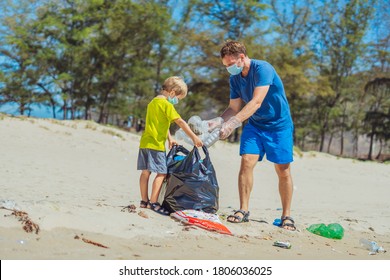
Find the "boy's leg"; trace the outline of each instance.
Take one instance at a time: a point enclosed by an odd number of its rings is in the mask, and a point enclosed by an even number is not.
[[[153,182],[151,198],[150,199],[150,204],[149,204],[151,209],[156,212],[163,215],[169,215],[169,211],[162,207],[157,201],[161,190],[162,184],[166,176],[166,174],[158,173],[157,174]]]
[[[140,177],[139,184],[140,184],[141,200],[146,202],[149,200],[148,195],[148,185],[149,179],[151,172],[147,170],[142,170]]]
[[[152,188],[151,199],[150,197],[150,202],[153,203],[157,202],[161,189],[163,182],[166,176],[166,174],[164,174],[158,173],[155,178],[153,182]]]

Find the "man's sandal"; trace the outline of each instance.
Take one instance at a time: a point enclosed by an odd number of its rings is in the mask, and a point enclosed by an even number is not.
[[[279,227],[280,227],[287,230],[295,231],[296,229],[295,222],[293,218],[289,216],[282,216],[281,219],[281,223]],[[292,229],[285,228],[288,227]],[[290,222],[285,222],[285,221],[289,221]]]
[[[229,215],[227,218],[227,221],[233,223],[240,223],[247,222],[249,221],[249,217],[250,213],[248,210],[247,212],[243,210],[236,210],[233,215]],[[236,214],[239,213],[243,215],[242,217]]]

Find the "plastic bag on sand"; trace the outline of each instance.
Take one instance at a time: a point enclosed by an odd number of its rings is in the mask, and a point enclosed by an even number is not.
[[[185,224],[194,225],[207,230],[214,231],[219,232],[217,233],[232,235],[232,234],[228,228],[222,224],[217,214],[212,214],[199,211],[195,210],[184,210],[182,211],[177,211],[171,214],[171,217],[175,218]]]
[[[4,209],[20,211],[20,207],[17,205],[15,201],[11,200],[6,200],[0,199],[0,208],[4,208]]]
[[[336,239],[342,239],[344,235],[344,231],[343,227],[339,224],[338,223],[334,223],[327,225],[326,225],[322,223],[320,224],[314,224],[308,227],[307,229],[308,231],[313,233],[327,238]]]
[[[192,209],[209,213],[216,213],[218,209],[219,188],[215,171],[210,159],[208,151],[206,147],[202,146],[205,156],[202,160],[198,148],[194,147],[192,151],[190,152],[182,146],[174,146],[167,155],[168,175],[161,192],[163,202],[162,203],[163,207],[172,213],[181,210]],[[184,154],[184,158],[177,155]]]

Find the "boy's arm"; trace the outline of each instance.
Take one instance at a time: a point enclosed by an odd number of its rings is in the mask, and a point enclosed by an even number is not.
[[[174,138],[172,136],[169,130],[168,131],[168,137],[169,149],[173,148],[172,147],[172,146],[177,145],[178,145],[178,144]]]
[[[175,123],[189,136],[194,143],[194,145],[198,147],[203,146],[203,143],[200,138],[196,135],[194,133],[189,126],[182,118],[179,118],[175,120]]]

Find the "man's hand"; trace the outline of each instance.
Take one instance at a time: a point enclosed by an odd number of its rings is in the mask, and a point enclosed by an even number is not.
[[[220,131],[220,139],[226,139],[233,131],[235,129],[241,126],[242,124],[242,123],[236,116],[232,116],[227,122],[223,123],[222,127]]]

